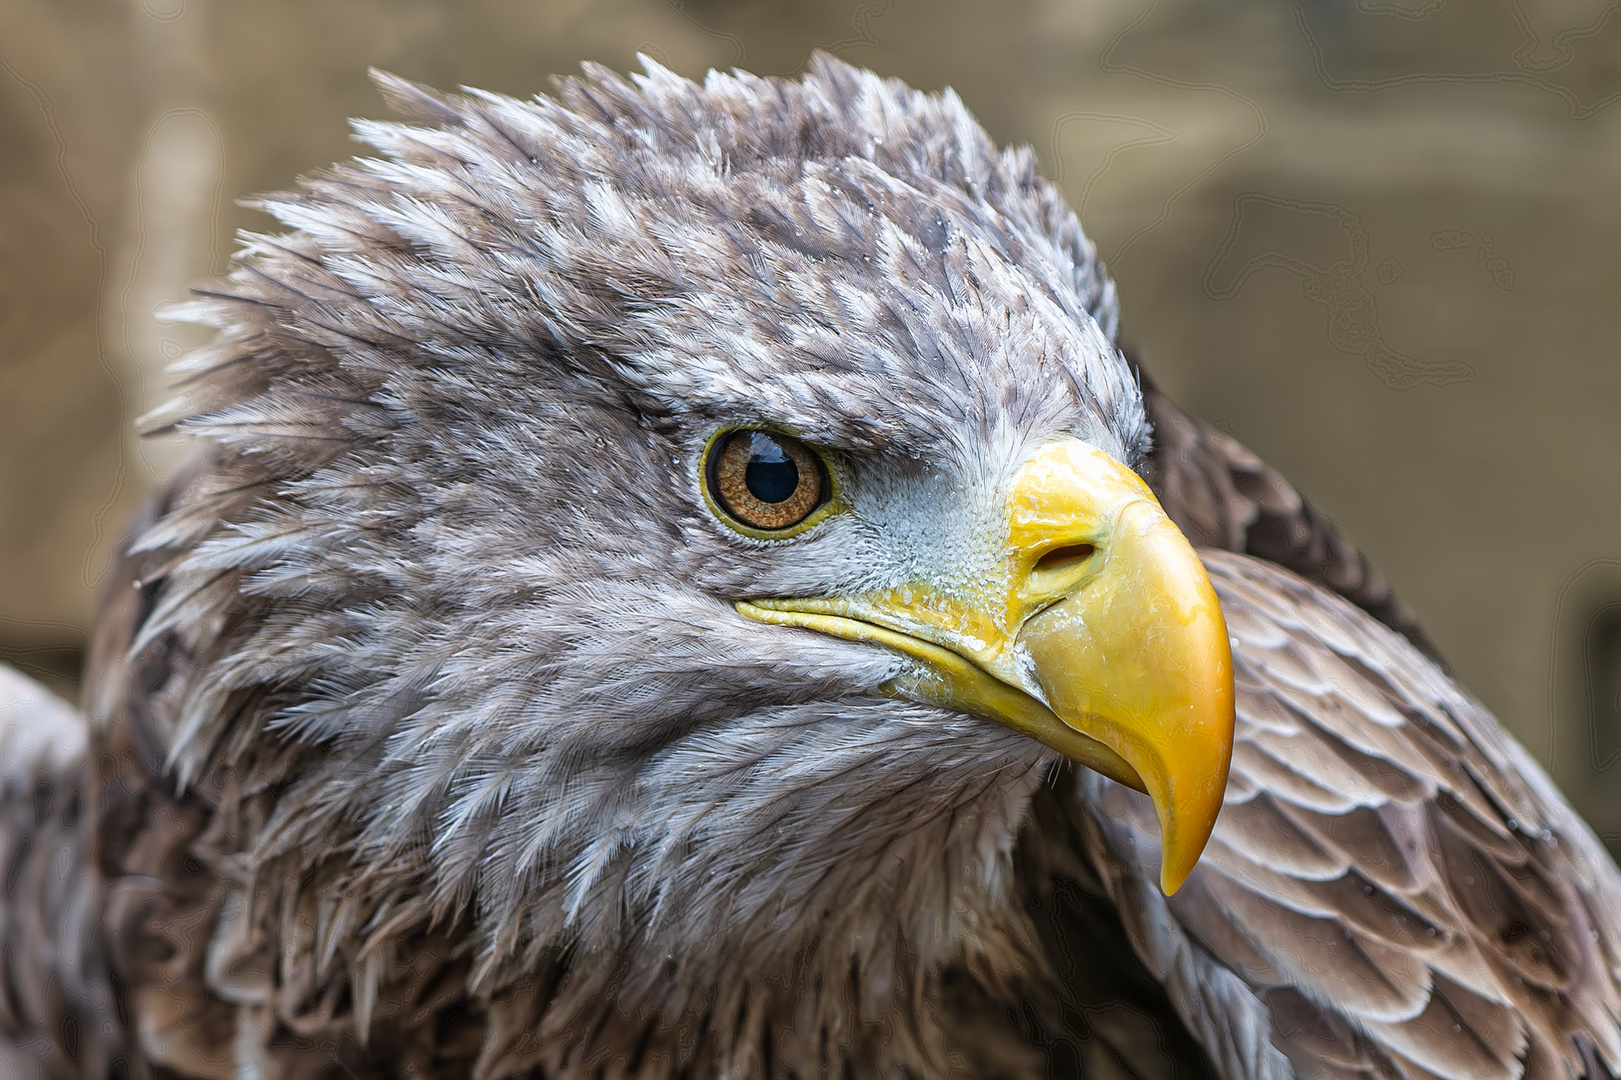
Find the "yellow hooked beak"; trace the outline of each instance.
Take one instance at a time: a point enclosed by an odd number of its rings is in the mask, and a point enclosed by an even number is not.
[[[843,638],[887,645],[923,662],[885,687],[890,693],[959,709],[1008,725],[1082,764],[1151,796],[1162,826],[1161,888],[1172,894],[1193,870],[1219,813],[1228,772],[1234,721],[1233,677],[1227,632],[1214,589],[1195,553],[1142,480],[1115,459],[1076,439],[1050,444],[1023,467],[1012,486],[1002,570],[972,584],[935,588],[926,583],[850,597],[739,602],[740,613],[763,622],[814,629]]]

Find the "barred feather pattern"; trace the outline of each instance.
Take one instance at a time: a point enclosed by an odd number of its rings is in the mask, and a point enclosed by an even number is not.
[[[1227,1077],[1298,1076],[1459,1079],[1612,1076],[1621,1060],[1621,876],[1593,834],[1574,814],[1530,755],[1416,648],[1347,603],[1267,563],[1211,550],[1204,555],[1233,637],[1239,712],[1232,770],[1221,816],[1199,865],[1182,890],[1169,899],[1158,893],[1158,826],[1146,800],[1087,773],[1079,778],[1100,873],[1142,958]]]

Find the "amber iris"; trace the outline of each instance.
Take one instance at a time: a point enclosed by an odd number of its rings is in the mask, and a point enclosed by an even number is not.
[[[803,522],[826,499],[828,485],[825,469],[817,456],[799,440],[777,433],[754,430],[731,431],[717,440],[710,453],[709,476],[711,490],[720,507],[744,526],[763,531],[781,531]]]

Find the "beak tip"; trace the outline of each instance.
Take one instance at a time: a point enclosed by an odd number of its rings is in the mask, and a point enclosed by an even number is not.
[[[1165,846],[1162,856],[1160,879],[1161,891],[1168,897],[1174,895],[1185,883],[1196,867],[1205,845],[1202,839],[1195,845],[1173,842]]]
[[[1217,709],[1204,728],[1209,737],[1204,752],[1184,756],[1177,770],[1162,768],[1152,772],[1157,783],[1150,787],[1150,796],[1159,819],[1161,838],[1161,889],[1167,897],[1174,894],[1193,873],[1215,829],[1223,805],[1230,762],[1235,716],[1230,708]]]

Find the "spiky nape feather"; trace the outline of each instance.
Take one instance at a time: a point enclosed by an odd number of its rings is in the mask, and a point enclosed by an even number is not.
[[[383,984],[413,962],[402,944],[451,926],[481,997],[531,1001],[539,1056],[564,1054],[609,1012],[737,1016],[701,1053],[717,1068],[757,1069],[764,1023],[815,1058],[866,1020],[897,1016],[872,1062],[917,1068],[943,1052],[925,990],[948,958],[990,973],[1018,970],[1031,934],[1008,894],[1014,833],[1053,755],[996,725],[876,693],[903,661],[878,649],[747,622],[730,601],[900,586],[922,574],[946,588],[999,571],[981,538],[1005,505],[1006,482],[1031,448],[1064,431],[1135,463],[1148,438],[1140,393],[1114,346],[1115,295],[1076,219],[1024,149],[998,153],[952,92],[926,96],[821,56],[801,82],[713,74],[700,86],[650,63],[630,83],[597,67],[531,103],[479,92],[445,98],[380,75],[390,99],[420,123],[356,126],[383,157],[347,164],[259,204],[292,231],[248,238],[228,285],[181,310],[222,333],[183,365],[183,394],[158,424],[211,441],[213,464],[140,544],[161,561],[165,584],[136,646],[195,658],[162,694],[168,759],[219,817],[217,871],[231,886],[212,963],[245,1002],[266,1002],[295,969],[308,985],[349,981],[362,1032]],[[849,512],[792,541],[763,544],[726,529],[702,505],[697,464],[706,440],[729,424],[794,431],[825,450]]]

